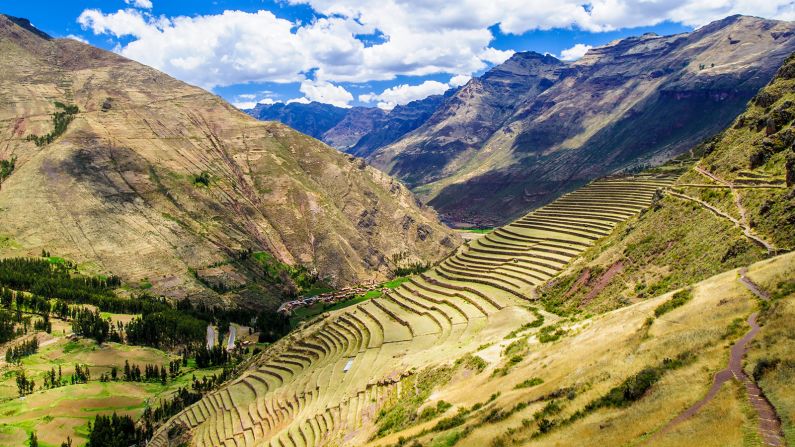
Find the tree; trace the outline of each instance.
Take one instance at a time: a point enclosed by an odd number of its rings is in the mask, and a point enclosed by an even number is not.
[[[39,446],[36,433],[35,432],[31,432],[29,438],[29,447],[37,447]]]

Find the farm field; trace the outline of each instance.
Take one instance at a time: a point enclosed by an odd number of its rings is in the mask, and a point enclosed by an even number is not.
[[[181,413],[155,435],[153,445],[167,445],[169,427],[179,426],[198,445],[250,443],[269,438],[271,445],[310,445],[368,441],[385,408],[403,395],[403,384],[428,365],[448,365],[485,345],[483,357],[507,375],[526,352],[524,345],[505,363],[499,353],[517,338],[556,339],[579,324],[531,307],[534,287],[553,277],[575,257],[622,222],[651,204],[659,190],[670,184],[676,177],[666,174],[607,178],[597,181],[480,238],[467,244],[429,271],[412,277],[380,297],[330,312],[328,317],[289,335],[266,350],[254,365],[211,397]],[[403,428],[400,422],[385,433]]]
[[[23,445],[30,432],[36,432],[41,446],[58,446],[70,436],[80,446],[88,432],[88,424],[99,414],[117,413],[139,418],[147,406],[156,406],[161,398],[167,398],[181,387],[190,388],[193,375],[200,379],[220,372],[220,368],[196,369],[193,360],[180,374],[163,385],[159,381],[143,382],[114,381],[102,382],[98,378],[103,374],[109,374],[114,365],[121,372],[126,361],[136,365],[154,364],[160,366],[181,358],[158,349],[107,342],[99,345],[93,340],[73,336],[68,324],[54,318],[52,335],[41,332],[27,337],[39,337],[39,352],[22,359],[18,367],[0,360],[0,413],[3,417],[0,423],[0,446]],[[65,379],[75,374],[75,364],[88,367],[92,378],[88,383],[70,384],[50,389],[38,389],[51,369],[59,370]],[[15,373],[20,369],[25,371],[26,376],[37,383],[37,390],[24,397],[18,397]],[[131,316],[122,314],[107,314],[113,320],[125,320]]]

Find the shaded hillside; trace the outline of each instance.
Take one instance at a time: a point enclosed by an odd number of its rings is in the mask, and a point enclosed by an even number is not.
[[[425,262],[438,259],[457,245],[458,239],[400,183],[359,161],[278,123],[259,123],[208,92],[185,84],[148,67],[69,39],[51,39],[35,34],[0,15],[0,153],[4,176],[0,193],[0,256],[38,255],[42,250],[77,261],[85,272],[113,273],[134,287],[139,283],[159,294],[214,297],[228,289],[224,299],[246,298],[256,303],[273,294],[266,283],[274,262],[306,267],[306,272],[336,286],[387,277],[394,268],[392,257]],[[286,276],[275,282],[289,284]],[[252,256],[261,251],[272,254]]]
[[[765,258],[771,252],[793,250],[795,242],[795,132],[792,128],[795,111],[795,57],[791,56],[779,70],[772,82],[758,93],[728,129],[694,149],[693,154],[704,157],[698,161],[681,161],[689,169],[677,182],[670,193],[649,210],[627,224],[626,228],[605,239],[585,254],[583,259],[545,289],[544,298],[549,306],[575,311],[580,309],[607,310],[638,299],[675,289],[723,271]]]
[[[301,132],[316,138],[333,147],[360,157],[366,157],[375,150],[391,143],[425,123],[441,104],[455,93],[456,89],[451,89],[443,95],[435,95],[403,105],[399,105],[388,112],[376,107],[355,107],[344,109],[332,105],[313,102],[308,104],[294,103],[258,104],[255,108],[243,111],[258,119],[279,121]]]
[[[375,165],[399,176],[451,222],[483,224],[502,223],[586,181],[617,169],[661,162],[684,151],[727,126],[795,48],[795,24],[748,17],[734,16],[711,24],[690,33],[663,37],[652,34],[624,39],[589,51],[581,60],[565,65],[552,59],[543,64],[523,65],[517,62],[533,55],[519,54],[479,79],[474,79],[441,107],[427,123],[397,142],[374,152],[368,159]],[[486,87],[495,76],[504,79],[502,99]],[[530,88],[524,83],[535,78],[538,87]]]
[[[360,141],[363,136],[367,135],[383,126],[386,116],[386,112],[379,108],[354,107],[347,110],[342,120],[322,134],[319,139],[333,147],[347,152]]]
[[[347,151],[359,157],[367,157],[375,150],[391,143],[424,124],[432,115],[440,105],[455,93],[456,89],[450,89],[443,95],[433,95],[421,100],[413,101],[407,104],[395,106],[373,130],[360,138],[355,146]]]
[[[348,114],[348,109],[318,102],[302,103],[294,102],[287,104],[283,103],[265,104],[257,104],[255,108],[244,111],[255,118],[265,121],[278,121],[314,138],[321,139],[324,133],[339,123]]]

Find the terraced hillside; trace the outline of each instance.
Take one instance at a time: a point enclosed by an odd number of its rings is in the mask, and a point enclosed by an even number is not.
[[[441,367],[489,343],[498,343],[535,315],[553,322],[559,317],[527,308],[536,287],[557,274],[578,254],[611,231],[619,223],[649,206],[659,191],[675,179],[667,174],[607,178],[594,182],[464,246],[433,269],[415,277],[384,296],[328,314],[268,348],[241,376],[176,416],[156,433],[151,446],[177,445],[186,441],[199,446],[238,446],[259,445],[284,446],[351,445],[365,443],[374,435],[374,423],[383,409],[416,387],[409,384],[410,376],[429,374],[427,367]]]

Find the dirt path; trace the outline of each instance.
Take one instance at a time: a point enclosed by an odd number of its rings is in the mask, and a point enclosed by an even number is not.
[[[754,312],[747,320],[751,329],[731,347],[729,361],[727,367],[715,374],[712,385],[705,397],[678,415],[650,438],[651,441],[668,432],[677,425],[695,415],[698,411],[715,397],[725,382],[731,379],[737,379],[745,387],[749,402],[757,414],[759,421],[758,431],[766,445],[775,446],[786,446],[780,420],[774,408],[757,385],[744,371],[742,367],[742,361],[747,351],[748,343],[761,331],[757,321],[758,312]],[[740,282],[759,298],[765,300],[769,300],[769,294],[746,276],[747,269],[740,269]]]
[[[742,231],[745,236],[762,247],[766,249],[769,253],[773,253],[777,249],[767,242],[757,236],[746,226],[742,224],[742,222],[721,210],[697,198],[678,192],[669,190],[668,193],[676,197],[695,202],[717,215],[730,221]]]
[[[709,178],[723,186],[730,188],[735,205],[738,210],[740,216],[740,220],[732,219],[737,225],[741,227],[745,235],[763,246],[771,254],[775,252],[776,248],[770,244],[754,234],[750,226],[746,208],[743,206],[740,193],[732,182],[727,181],[716,175],[698,166],[694,166],[694,169],[701,174]]]

